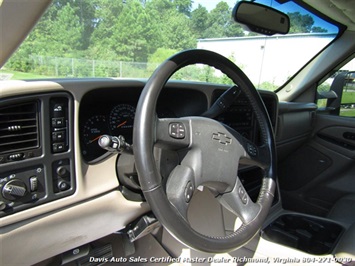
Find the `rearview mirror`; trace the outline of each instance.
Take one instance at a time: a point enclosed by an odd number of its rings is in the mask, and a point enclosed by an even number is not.
[[[273,8],[256,3],[252,2],[241,1],[237,3],[233,10],[232,15],[235,21],[246,26],[248,30],[258,33],[268,35],[273,35],[277,33],[284,34],[288,34],[290,26],[290,21],[289,17],[285,14]]]

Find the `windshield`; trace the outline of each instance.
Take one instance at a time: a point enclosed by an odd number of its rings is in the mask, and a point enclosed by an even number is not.
[[[291,28],[289,34],[266,37],[245,30],[231,19],[231,12],[236,0],[217,1],[213,0],[126,0],[119,1],[103,0],[55,0],[32,32],[8,62],[0,71],[1,79],[31,79],[81,77],[140,78],[148,78],[161,62],[178,51],[195,48],[208,49],[226,56],[244,71],[256,87],[271,90],[275,90],[285,82],[322,49],[338,35],[338,28],[291,2],[280,5],[270,0],[257,1],[274,7],[288,14],[291,21]],[[206,66],[193,66],[176,73],[172,78],[179,79],[220,83],[225,84],[231,82],[218,72]]]

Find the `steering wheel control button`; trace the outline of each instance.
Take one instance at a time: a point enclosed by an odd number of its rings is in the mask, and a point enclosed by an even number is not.
[[[257,156],[257,148],[253,145],[249,143],[247,143],[247,152],[249,155],[254,157]]]
[[[185,138],[185,134],[186,130],[184,124],[181,122],[174,122],[169,124],[169,135],[173,138],[177,139],[181,139]]]
[[[239,186],[238,191],[239,196],[243,204],[247,204],[248,200],[248,198],[247,194],[245,190],[242,186]]]
[[[194,191],[193,185],[192,185],[191,181],[189,181],[186,186],[185,189],[185,200],[188,204],[190,202]]]

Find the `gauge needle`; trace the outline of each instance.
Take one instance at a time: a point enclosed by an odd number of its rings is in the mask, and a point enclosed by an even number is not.
[[[123,122],[116,127],[118,128],[126,124],[127,122],[127,120]]]
[[[98,136],[95,138],[89,141],[88,144],[90,144],[94,142],[100,138],[101,136],[102,135]]]

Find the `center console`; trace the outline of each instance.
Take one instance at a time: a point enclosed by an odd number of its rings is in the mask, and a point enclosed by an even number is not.
[[[322,255],[331,254],[338,242],[344,232],[344,228],[340,225],[329,220],[300,214],[283,214],[268,225],[262,232],[262,237],[267,240],[283,245],[303,251],[309,254],[318,255]]]

